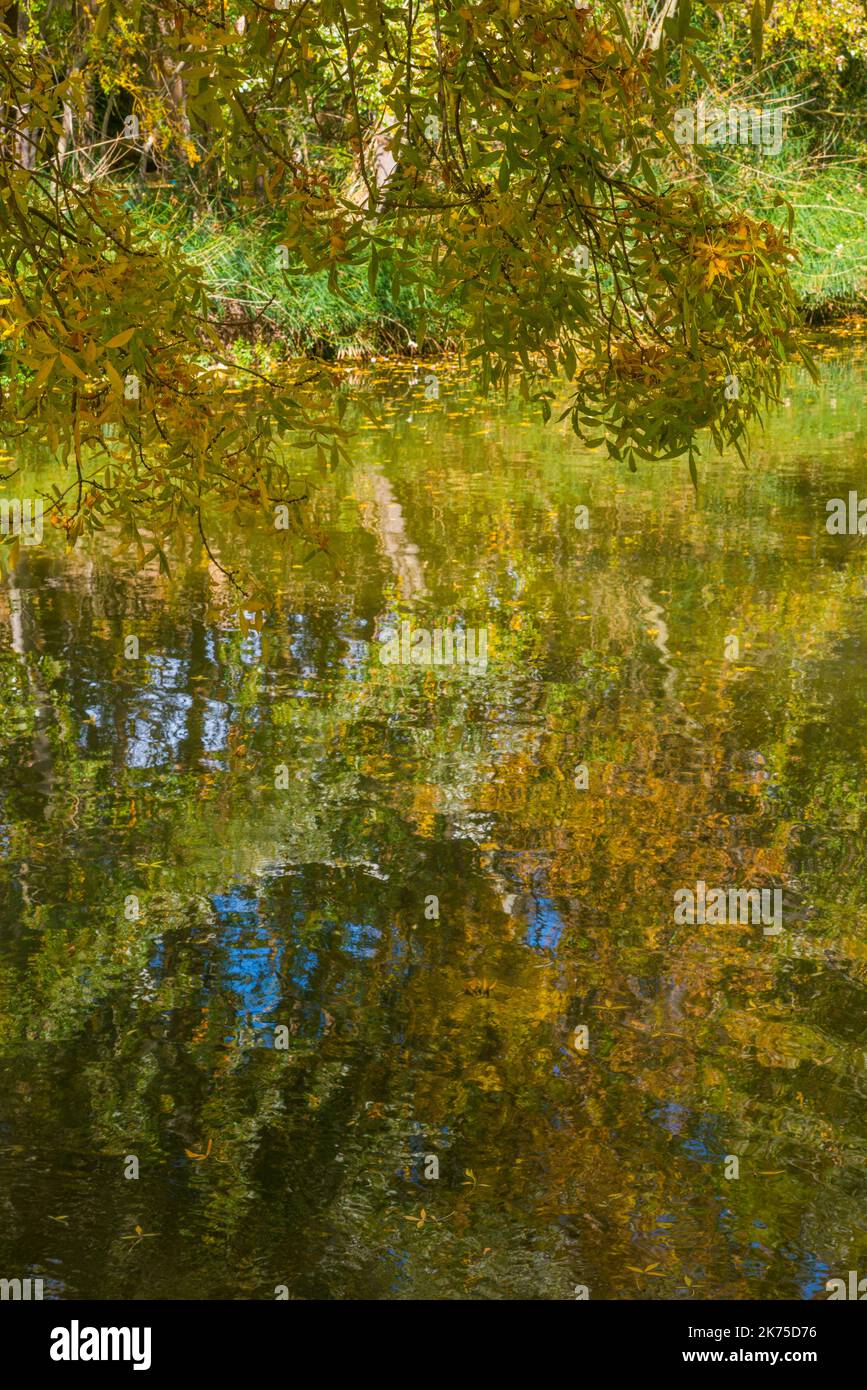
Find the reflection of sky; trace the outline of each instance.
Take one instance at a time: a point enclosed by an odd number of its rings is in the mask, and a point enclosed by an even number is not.
[[[297,668],[297,674],[304,678],[316,678],[319,673],[314,651],[309,650],[315,645],[304,614],[295,614],[288,620],[294,631],[289,642],[289,650]]]
[[[724,1147],[715,1132],[719,1125],[718,1117],[711,1115],[698,1116],[687,1107],[675,1101],[669,1101],[660,1106],[653,1107],[650,1113],[653,1119],[661,1122],[664,1128],[672,1135],[680,1138],[682,1147],[690,1157],[703,1161],[719,1158],[729,1151]]]
[[[141,697],[142,708],[132,717],[125,765],[134,768],[142,768],[178,760],[181,744],[188,734],[189,713],[193,703],[192,697],[180,692],[158,688],[158,692],[143,691]],[[202,708],[201,744],[204,753],[215,753],[226,749],[230,724],[230,707],[223,701],[206,700]]]
[[[145,660],[148,667],[150,686],[164,690],[174,690],[179,685],[183,684],[186,678],[186,666],[182,659],[162,655],[158,656],[146,656]]]
[[[258,665],[261,659],[261,649],[262,635],[253,629],[249,631],[240,644],[239,655],[241,662],[246,666]],[[254,615],[248,612],[247,619],[253,619]]]
[[[318,679],[327,671],[337,670],[354,680],[365,679],[369,658],[369,646],[366,620],[354,617],[350,612],[333,612],[334,638],[341,644],[333,650],[324,650],[311,623],[309,614],[299,613],[289,615],[286,621],[289,632],[289,649],[299,678]]]
[[[294,959],[291,975],[292,980],[300,992],[305,993],[311,988],[314,975],[319,963],[318,953],[306,947],[301,947],[297,952]]]
[[[233,1006],[239,1026],[248,1027],[262,1034],[262,1043],[273,1045],[273,1030],[277,1023],[288,1022],[288,1014],[275,1013],[283,1002],[292,1007],[292,999],[305,1000],[301,1013],[304,1033],[317,1037],[327,1025],[319,1001],[313,996],[321,954],[307,945],[299,944],[296,948],[271,934],[261,914],[257,891],[233,885],[227,892],[209,897],[218,930],[217,948],[206,947],[215,971],[203,989],[203,1001],[216,994]],[[365,956],[373,952],[367,941],[381,934],[372,928],[350,925],[343,945],[352,955]],[[166,966],[164,937],[157,937],[147,967],[156,979],[162,977]],[[286,964],[289,982],[280,978]]]
[[[213,895],[211,901],[220,925],[220,945],[224,961],[223,982],[240,1001],[237,1011],[247,1024],[259,1029],[270,1028],[274,1022],[266,1017],[277,1007],[281,999],[280,969],[283,952],[283,945],[274,942],[259,917],[257,896],[245,894],[241,889],[234,889],[223,895]]]
[[[187,732],[187,717],[192,701],[189,696],[178,694],[170,696],[161,691],[158,700],[153,700],[154,718],[139,715],[133,716],[127,735],[126,766],[132,768],[145,768],[170,760],[177,760],[179,747]]]
[[[346,639],[348,650],[340,662],[341,666],[351,679],[360,680],[365,679],[368,664],[369,644],[366,640],[360,640],[347,637]]]
[[[84,747],[86,744],[89,725],[99,729],[103,728],[105,721],[104,713],[102,707],[98,705],[86,705],[84,710],[83,721],[83,726],[79,735],[79,746]]]
[[[525,944],[537,950],[556,950],[563,930],[564,926],[553,900],[541,897],[534,902],[535,911],[524,938]]]
[[[392,928],[391,937],[390,961],[392,965],[397,965],[401,964],[408,959],[409,953],[409,944],[403,937],[398,927],[395,924]]]
[[[727,1151],[713,1131],[720,1121],[714,1115],[697,1116],[685,1106],[672,1101],[652,1109],[651,1115],[671,1133],[681,1138],[682,1147],[689,1156],[701,1162],[719,1164]],[[778,1248],[775,1253],[778,1258],[801,1263],[802,1268],[792,1276],[805,1300],[824,1295],[826,1281],[829,1276],[828,1267],[815,1253],[801,1250]],[[749,1247],[755,1254],[746,1256],[743,1267],[750,1277],[760,1278],[766,1276],[772,1252],[760,1236]],[[727,1235],[737,1241],[733,1226],[735,1213],[723,1206],[719,1216],[720,1226]],[[674,1216],[667,1214],[657,1217],[657,1225],[664,1230],[676,1220]],[[757,1219],[752,1223],[759,1232],[770,1229],[764,1221]]]
[[[816,1255],[804,1253],[799,1257],[807,1262],[810,1268],[801,1275],[800,1285],[802,1298],[806,1300],[813,1299],[817,1294],[826,1295],[826,1284],[829,1278],[833,1277],[830,1271],[830,1267]],[[842,1271],[837,1275],[847,1280],[848,1288],[848,1271]]]
[[[376,955],[376,943],[383,933],[379,930],[370,925],[347,923],[343,925],[343,934],[340,948],[347,953],[358,958],[370,958]]]
[[[138,713],[131,714],[127,733],[128,741],[125,762],[129,768],[145,768],[171,759],[176,761],[180,743],[187,734],[187,717],[192,706],[192,697],[177,688],[183,685],[186,675],[185,664],[179,659],[161,655],[145,657],[148,670],[148,684],[141,690]]]
[[[222,701],[207,700],[204,705],[202,720],[202,744],[205,751],[211,753],[227,748],[230,725],[229,706]]]

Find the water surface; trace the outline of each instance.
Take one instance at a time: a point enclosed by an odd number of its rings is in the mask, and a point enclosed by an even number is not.
[[[215,521],[214,543],[224,560],[251,559],[273,597],[261,631],[241,629],[230,587],[191,537],[178,537],[169,579],[99,546],[25,548],[0,597],[0,1277],[43,1276],[47,1295],[74,1298],[322,1298],[574,1298],[742,1299],[823,1297],[826,1278],[867,1271],[867,921],[865,843],[867,732],[867,538],[828,535],[825,501],[866,485],[863,355],[828,356],[821,388],[794,376],[749,465],[708,459],[697,499],[684,465],[645,466],[634,476],[578,448],[565,426],[544,428],[522,407],[481,401],[461,373],[440,367],[373,376],[382,423],[360,422],[352,466],[316,478],[307,516],[323,541],[316,553],[250,519]],[[676,925],[673,893],[695,883],[784,890],[784,927]],[[383,665],[379,643],[399,625],[487,629],[486,669]]]

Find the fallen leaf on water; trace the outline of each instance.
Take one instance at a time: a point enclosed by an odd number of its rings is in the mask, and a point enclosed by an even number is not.
[[[146,1238],[155,1238],[158,1233],[148,1233],[144,1232],[141,1226],[137,1225],[134,1229],[134,1234],[121,1237],[121,1239],[137,1243]]]
[[[416,1225],[417,1228],[422,1228],[428,1220],[436,1222],[437,1218],[427,1213],[425,1208],[421,1207],[419,1217],[411,1216],[403,1216],[403,1219]]]
[[[198,1153],[194,1151],[186,1149],[185,1152],[188,1157],[196,1161],[203,1161],[209,1157],[212,1149],[212,1139],[209,1139],[207,1145],[206,1151],[203,1153]]]

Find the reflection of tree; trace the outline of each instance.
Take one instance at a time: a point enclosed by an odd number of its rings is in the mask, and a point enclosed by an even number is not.
[[[402,600],[409,603],[425,593],[423,569],[418,559],[418,548],[408,538],[401,504],[396,499],[388,478],[378,471],[369,470],[359,480],[359,487],[370,493],[374,527],[383,550],[394,570]],[[363,506],[361,516],[365,516],[366,510]]]
[[[546,453],[517,477],[491,467],[481,488],[464,477],[485,456],[469,412],[455,425],[430,412],[422,472],[388,459],[387,515],[402,518],[395,556],[345,519],[354,504],[336,479],[311,504],[344,578],[320,562],[298,575],[263,541],[257,567],[275,595],[262,637],[238,632],[193,556],[172,578],[121,579],[104,559],[86,576],[74,559],[7,593],[10,640],[0,654],[3,748],[2,1019],[3,1112],[14,1113],[17,1143],[41,1161],[39,1189],[68,1196],[70,1228],[48,1232],[74,1291],[263,1296],[285,1281],[294,1296],[568,1296],[576,1282],[618,1296],[794,1296],[814,1278],[816,1259],[855,1268],[864,1151],[858,999],[863,981],[863,684],[855,562],[822,585],[810,563],[780,565],[776,541],[806,527],[797,510],[753,548],[722,538],[717,518],[676,495],[663,523],[653,508],[653,483],[611,505],[587,483],[594,521],[578,555],[569,533],[571,491]],[[399,569],[409,535],[424,560],[424,613],[489,622],[494,658],[475,678],[381,667],[369,645],[378,614],[410,598]],[[733,927],[706,933],[672,923],[672,890],[702,877],[709,883],[775,882],[786,886],[788,933],[777,943]],[[26,770],[39,729],[49,738],[54,779],[47,795]],[[161,1237],[130,1254],[119,1240],[142,1217]],[[722,662],[723,637],[735,629],[751,643],[739,665]],[[142,1156],[142,1187],[119,1181],[120,1155]],[[134,668],[121,655],[126,631],[138,631],[146,658]],[[84,1228],[102,1245],[90,1266],[74,1258]],[[739,1183],[721,1178],[726,1153],[742,1156]],[[579,758],[591,769],[587,792],[571,784]],[[423,1178],[424,1154],[440,1158],[438,1183]],[[269,1046],[278,1022],[290,1030],[286,1052]],[[588,1054],[571,1044],[579,1023],[591,1030]],[[122,913],[129,893],[143,902],[138,921]],[[290,767],[289,788],[274,789],[276,764]],[[440,897],[439,919],[423,916],[427,895]],[[465,993],[473,976],[494,988]]]

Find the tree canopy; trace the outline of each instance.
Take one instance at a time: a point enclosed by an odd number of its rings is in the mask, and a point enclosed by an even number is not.
[[[575,434],[633,468],[641,460],[693,456],[701,433],[742,452],[747,427],[777,395],[782,366],[803,351],[791,285],[791,213],[783,206],[776,225],[719,201],[697,169],[693,151],[673,139],[674,122],[696,80],[710,81],[698,54],[709,8],[686,0],[654,7],[533,0],[406,0],[238,0],[91,1],[61,8],[49,2],[4,6],[0,157],[0,338],[4,355],[0,424],[7,441],[36,440],[69,464],[68,483],[51,494],[52,519],[74,540],[86,529],[107,526],[152,556],[183,515],[202,522],[209,505],[291,505],[310,458],[322,467],[346,457],[345,394],[322,362],[285,363],[267,372],[234,360],[216,328],[199,268],[140,231],[132,215],[142,180],[172,182],[198,198],[267,205],[275,217],[274,279],[324,269],[336,294],[350,269],[411,292],[429,322],[449,303],[460,315],[462,349],[488,386],[517,388],[549,414],[558,376],[567,381]],[[757,0],[750,11],[756,59],[761,53],[764,6]]]

